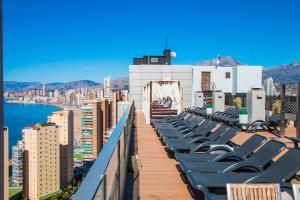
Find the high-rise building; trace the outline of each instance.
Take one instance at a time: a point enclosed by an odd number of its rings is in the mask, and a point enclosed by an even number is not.
[[[4,130],[4,156],[3,154],[4,162],[4,177],[3,175],[4,181],[4,199],[9,199],[9,163],[8,152],[9,147],[8,142],[8,128],[5,127]]]
[[[43,124],[36,124],[36,125],[27,127],[23,129],[24,147],[24,193],[27,198],[31,200],[37,200],[46,195],[58,191],[60,188],[60,160],[59,137],[59,130],[58,126],[52,123],[47,123]]]
[[[12,147],[12,176],[11,178],[12,186],[16,187],[20,187],[23,186],[23,173],[24,167],[23,169],[24,157],[24,144],[23,140],[19,141],[18,141],[16,145]]]
[[[44,83],[43,85],[42,92],[42,96],[45,97],[46,96],[45,85]]]
[[[103,121],[102,102],[100,101],[92,101],[82,106],[81,113],[82,113],[81,122],[81,147],[83,151],[83,160],[87,161],[91,161],[97,158],[97,157],[103,146]]]
[[[267,96],[273,96],[277,94],[277,91],[274,84],[272,77],[270,77],[266,79],[265,80],[263,84],[265,92]]]
[[[74,175],[73,164],[74,166],[74,152],[73,148],[74,138],[74,114],[72,110],[65,110],[61,111],[53,112],[53,114],[48,117],[48,122],[55,123],[59,128],[59,134],[60,156],[60,184],[62,188],[64,188],[68,186]]]
[[[128,107],[130,103],[127,101],[120,101],[116,104],[118,104],[117,107],[117,124],[119,121],[122,117]]]
[[[57,90],[55,90],[54,92],[54,96],[56,99],[59,95],[61,93]]]
[[[107,77],[105,77],[104,80],[104,97],[106,97],[111,96],[112,92],[111,87],[111,77],[109,76]]]
[[[100,102],[102,102],[103,120],[103,131],[105,134],[107,130],[108,131],[112,126],[112,105],[108,99],[104,99]]]
[[[115,92],[113,95],[113,101],[111,101],[112,107],[111,105],[112,111],[112,127],[115,127],[117,123],[117,108],[118,98],[119,98],[118,96],[119,92]]]

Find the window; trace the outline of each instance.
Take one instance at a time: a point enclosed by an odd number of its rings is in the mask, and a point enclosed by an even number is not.
[[[225,74],[225,78],[231,78],[231,76],[230,72],[226,72]]]

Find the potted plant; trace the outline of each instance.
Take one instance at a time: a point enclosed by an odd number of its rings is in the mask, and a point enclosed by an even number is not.
[[[213,108],[211,107],[213,107],[212,104],[207,104],[206,113],[208,114],[212,114],[212,112]]]
[[[248,112],[246,108],[240,108],[239,111],[239,123],[248,123]]]

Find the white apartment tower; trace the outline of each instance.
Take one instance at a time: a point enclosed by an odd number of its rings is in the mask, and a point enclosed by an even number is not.
[[[265,92],[267,96],[273,96],[277,94],[277,91],[274,84],[273,79],[274,78],[270,77],[266,79],[265,80],[263,84]]]
[[[109,77],[104,77],[104,97],[108,97],[112,95],[111,84],[111,76],[107,76]]]
[[[46,95],[45,84],[43,84],[42,93],[44,94],[42,94],[44,98]]]
[[[11,178],[12,186],[16,187],[20,187],[23,186],[23,171],[24,153],[24,144],[23,140],[19,141],[18,141],[16,145],[12,147],[12,176]]]

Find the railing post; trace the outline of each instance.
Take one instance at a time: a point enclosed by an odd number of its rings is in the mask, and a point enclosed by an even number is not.
[[[286,86],[287,85],[283,84],[281,86],[281,97],[280,95],[281,99],[281,116],[282,116],[284,120],[281,122],[280,127],[280,137],[284,137],[285,133],[286,122],[285,121],[285,115],[284,108],[285,100]]]
[[[107,198],[106,192],[107,194],[106,188],[107,190],[106,181],[106,176],[104,173],[103,178],[103,200],[106,200]]]
[[[297,104],[296,117],[296,135],[297,139],[300,139],[300,83],[298,83],[297,86],[297,97],[296,95],[297,100]]]
[[[121,191],[120,193],[121,187],[120,177],[121,175],[121,170],[120,163],[121,165],[120,150],[120,139],[118,142],[118,146],[117,150],[118,148],[117,155],[118,159],[117,172],[118,172],[117,175],[118,189],[117,193],[118,195],[118,199],[120,200],[121,198]],[[123,130],[125,133],[125,130],[126,124]],[[125,144],[125,141],[124,142]]]

